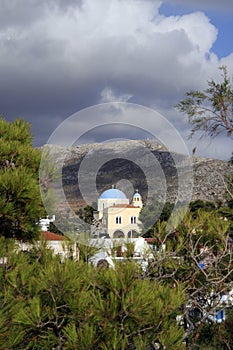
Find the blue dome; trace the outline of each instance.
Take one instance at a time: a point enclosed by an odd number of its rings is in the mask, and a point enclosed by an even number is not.
[[[126,195],[121,191],[117,189],[111,189],[104,191],[99,198],[100,199],[127,199]]]
[[[134,194],[133,197],[141,197],[141,196],[138,192]]]

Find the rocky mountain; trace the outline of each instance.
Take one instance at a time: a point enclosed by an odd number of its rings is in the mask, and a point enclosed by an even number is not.
[[[45,145],[42,149],[49,149],[51,157],[61,171],[61,183],[66,199],[74,209],[84,205],[96,202],[102,191],[109,188],[113,185],[122,190],[130,197],[136,189],[142,194],[144,203],[153,197],[161,201],[177,202],[175,201],[187,201],[199,199],[212,201],[221,200],[225,200],[226,187],[225,176],[233,173],[233,167],[226,162],[221,160],[196,157],[191,157],[173,152],[169,152],[164,146],[153,140],[143,140],[137,141],[134,140],[130,141],[120,141],[112,143],[86,144],[66,148],[52,145]],[[61,198],[58,206],[62,207],[63,203]],[[54,186],[55,190],[60,186],[55,183]]]

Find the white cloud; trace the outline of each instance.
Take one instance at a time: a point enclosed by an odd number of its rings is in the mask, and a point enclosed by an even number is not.
[[[133,95],[129,94],[118,94],[114,92],[111,88],[107,87],[105,87],[101,92],[101,103],[114,102],[128,102]]]
[[[218,34],[217,28],[214,27],[204,13],[200,12],[194,12],[196,13],[180,16],[172,16],[165,18],[158,25],[157,32],[165,33],[177,30],[184,31],[188,39],[192,45],[194,50],[193,51],[204,53],[209,52],[211,48],[217,37],[217,32]],[[205,33],[205,35],[202,34]]]
[[[225,64],[233,68],[233,55],[220,59],[211,51],[218,32],[204,12],[194,12],[187,15],[165,17],[159,14],[159,9],[162,2],[158,0],[112,0],[58,1],[20,0],[21,6],[18,11],[19,0],[6,1],[0,0],[1,14],[2,21],[0,25],[0,66],[1,82],[0,91],[3,113],[12,113],[16,116],[20,114],[29,119],[36,116],[42,120],[40,134],[46,129],[48,115],[65,117],[79,109],[96,103],[117,100],[134,102],[166,111],[168,118],[182,129],[187,128],[186,119],[174,112],[173,105],[182,98],[185,91],[192,88],[202,89],[206,87],[206,79],[219,78],[218,66]]]

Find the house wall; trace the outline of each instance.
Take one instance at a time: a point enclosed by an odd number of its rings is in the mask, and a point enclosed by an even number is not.
[[[110,237],[114,237],[114,232],[119,231],[117,230],[122,231],[125,237],[128,237],[128,233],[131,231],[135,231],[140,232],[140,226],[139,226],[141,223],[138,218],[139,218],[139,214],[141,210],[141,208],[127,208],[111,207],[107,209],[107,213],[106,218],[107,218],[107,222],[106,224],[108,233]],[[136,223],[131,223],[131,217],[136,218]],[[118,224],[116,219],[116,218],[118,218]]]
[[[105,209],[118,204],[126,205],[129,204],[129,199],[125,198],[127,199],[98,199],[98,204],[99,220],[102,219],[103,213],[103,212]]]
[[[77,247],[76,242],[72,242],[61,240],[52,240],[50,241],[46,241],[46,244],[48,248],[52,250],[54,254],[58,254],[61,258],[62,261],[66,258],[71,257],[75,260],[79,260],[79,251]],[[24,251],[28,251],[32,249],[33,245],[29,243],[27,243],[19,242],[18,245],[19,249]],[[41,241],[37,241],[37,243],[38,247],[41,243]]]

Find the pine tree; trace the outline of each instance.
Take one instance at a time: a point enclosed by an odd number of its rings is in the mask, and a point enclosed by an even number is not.
[[[38,229],[37,222],[43,211],[41,202],[38,179],[38,175],[40,160],[40,152],[32,147],[32,136],[30,130],[30,125],[25,121],[18,119],[11,123],[0,117],[0,234],[6,237],[12,237],[25,240],[31,239],[37,235]]]
[[[52,349],[61,350],[105,350],[109,349],[122,350],[149,350],[157,348],[162,349],[183,349],[184,329],[177,324],[176,317],[181,311],[181,307],[185,300],[185,295],[181,284],[171,288],[143,276],[138,265],[128,261],[124,264],[117,265],[115,270],[105,268],[99,269],[89,264],[66,259],[63,264],[58,257],[54,256],[43,246],[34,248],[33,254],[16,251],[14,246],[1,239],[0,244],[0,253],[7,258],[5,265],[0,270],[0,281],[1,285],[0,296],[1,305],[0,310],[0,349],[21,350],[25,349],[32,350]],[[35,251],[40,258],[36,259]]]

